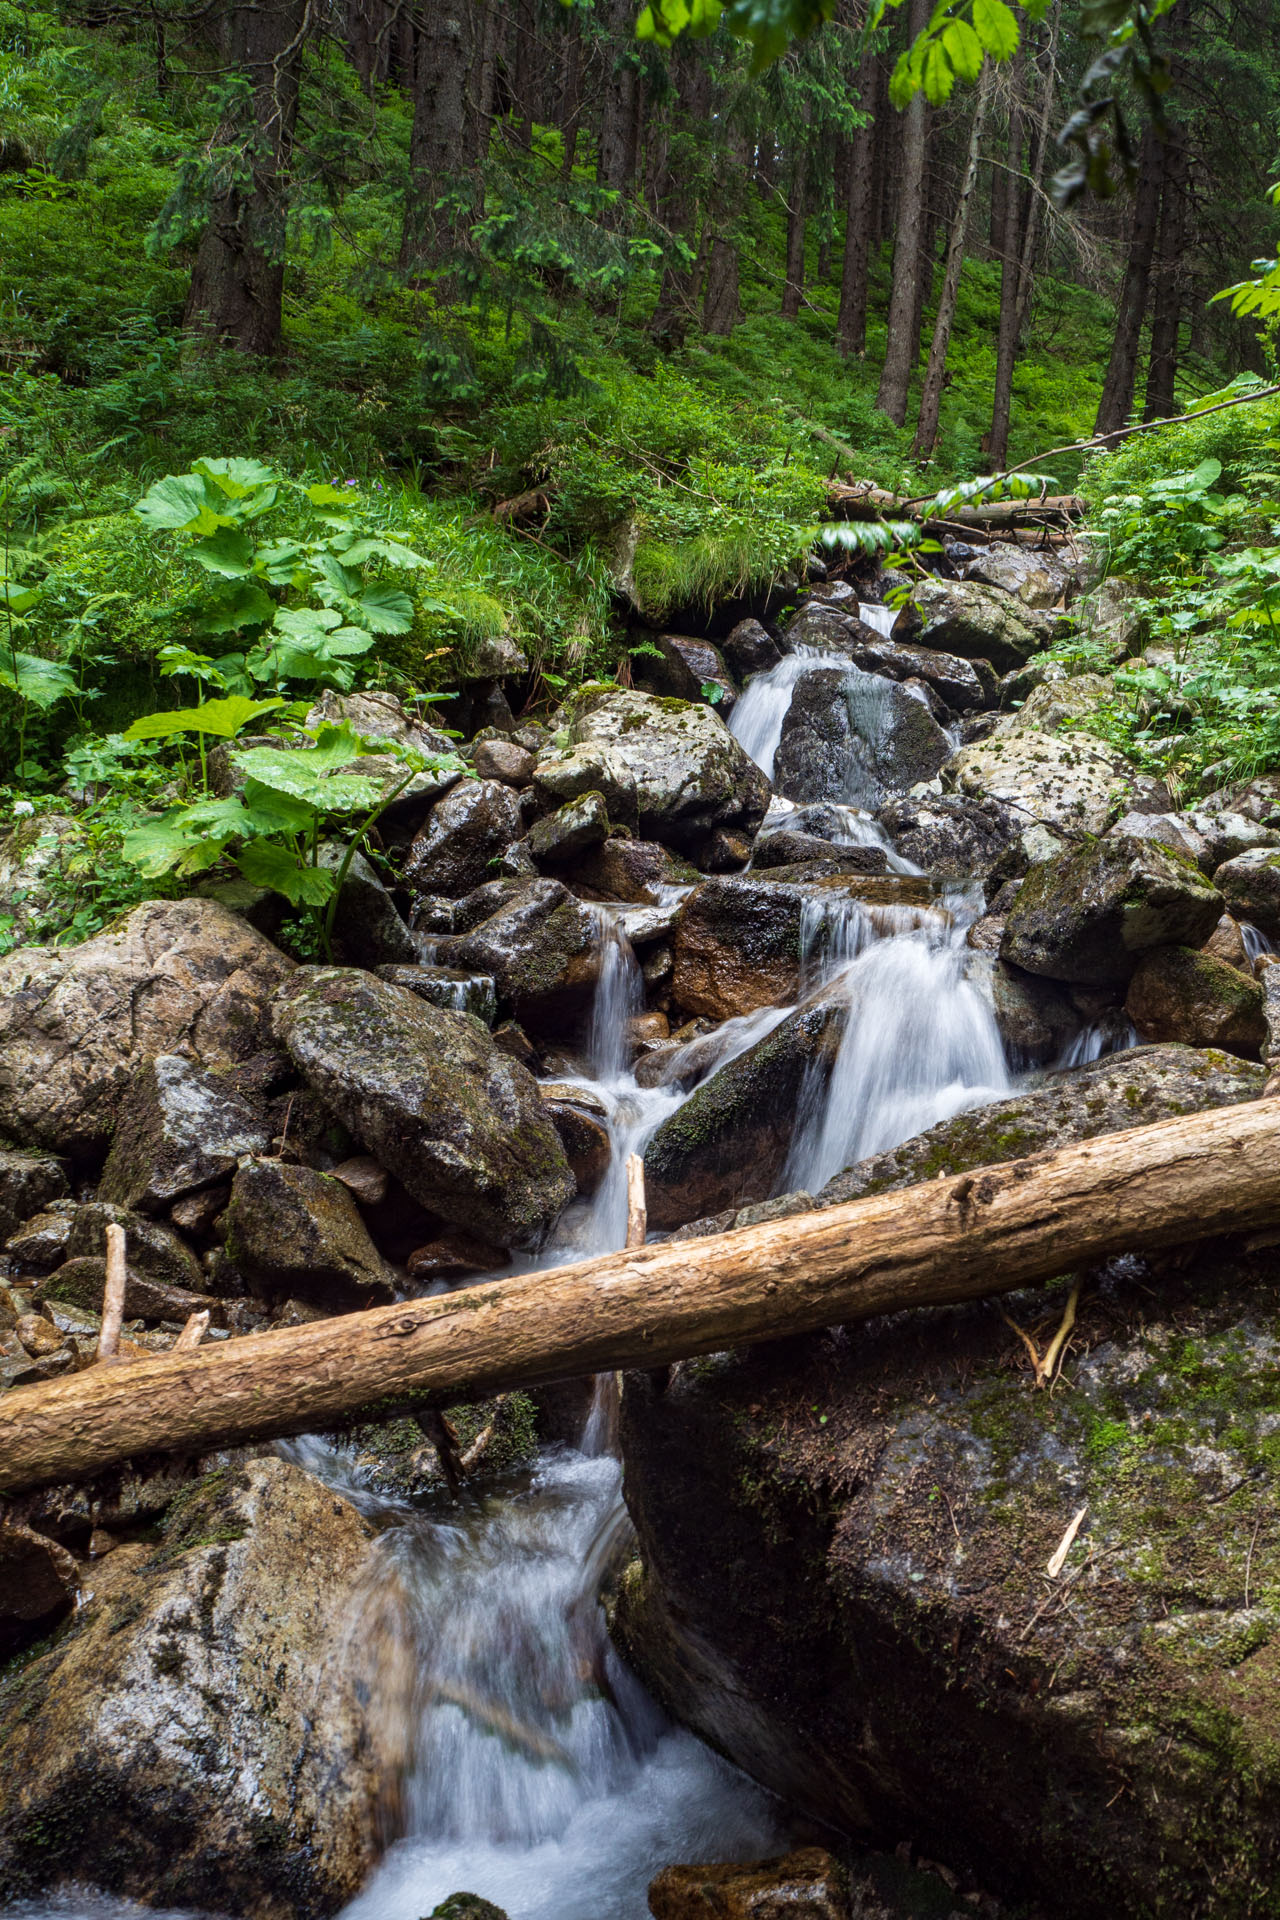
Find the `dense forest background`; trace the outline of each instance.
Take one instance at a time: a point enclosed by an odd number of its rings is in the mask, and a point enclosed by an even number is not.
[[[153,0],[43,8],[0,0],[0,507],[4,548],[3,746],[9,806],[44,806],[68,791],[106,809],[88,925],[137,883],[107,857],[127,821],[172,779],[171,747],[124,734],[139,715],[191,701],[381,683],[433,704],[486,664],[512,672],[532,710],[593,675],[627,677],[646,630],[758,604],[801,580],[840,479],[916,497],[1018,464],[1087,495],[1116,565],[1141,576],[1184,635],[1219,630],[1217,550],[1258,552],[1280,485],[1274,408],[1264,400],[1096,457],[1049,451],[1171,415],[1270,377],[1268,329],[1215,296],[1277,247],[1272,181],[1280,94],[1280,11],[1270,4],[1181,0],[1152,27],[1171,81],[1160,126],[1137,89],[1119,81],[1133,164],[1115,193],[1061,191],[1062,125],[1097,90],[1090,20],[1073,0],[1019,15],[1018,45],[997,62],[956,42],[957,73],[892,105],[894,67],[930,18],[914,0],[871,29],[852,0],[766,65],[725,29],[665,45],[637,36],[633,0],[253,0]],[[1249,645],[1271,623],[1274,577],[1257,568],[1237,594],[1227,679],[1200,708],[1208,759],[1242,726],[1253,764],[1270,754],[1272,690]],[[1191,668],[1174,665],[1108,724],[1146,752],[1153,704],[1175,730]],[[195,463],[233,461],[216,484]],[[892,546],[894,523],[859,537]]]

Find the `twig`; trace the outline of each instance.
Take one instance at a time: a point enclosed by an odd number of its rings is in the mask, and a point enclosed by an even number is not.
[[[1046,1569],[1049,1578],[1056,1579],[1061,1572],[1082,1523],[1088,1511],[1088,1506],[1086,1502],[1075,1514],[1068,1526]]]
[[[199,1346],[210,1324],[210,1310],[206,1309],[191,1314],[178,1336],[171,1351],[176,1352],[193,1350]]]
[[[97,1362],[111,1362],[120,1358],[118,1350],[124,1311],[127,1275],[125,1230],[119,1224],[113,1223],[106,1227],[106,1272],[102,1319],[97,1354]]]
[[[1045,1353],[1041,1366],[1039,1384],[1051,1385],[1065,1355],[1066,1342],[1074,1326],[1082,1285],[1082,1278],[1078,1276],[1072,1285],[1061,1323]]]
[[[647,1207],[645,1185],[644,1160],[639,1154],[631,1154],[627,1162],[627,1196],[628,1204],[626,1238],[626,1249],[639,1248],[645,1245],[647,1229]]]
[[[1260,400],[1280,394],[1280,382],[1201,408],[1165,419],[1145,422],[1079,442],[1053,448],[1003,470],[1002,476],[1019,472],[1059,455],[1107,449],[1119,440],[1162,427],[1185,425],[1223,409]]]
[[[1249,1601],[1251,1566],[1254,1549],[1260,1526],[1261,1515],[1255,1518],[1253,1531],[1246,1559],[1244,1597],[1244,1610],[1249,1610]]]

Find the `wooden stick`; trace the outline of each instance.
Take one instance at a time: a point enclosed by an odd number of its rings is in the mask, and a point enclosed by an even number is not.
[[[1049,1562],[1046,1569],[1049,1578],[1056,1579],[1061,1572],[1069,1553],[1088,1510],[1087,1503],[1079,1508],[1068,1525],[1060,1542]]]
[[[106,1274],[102,1317],[97,1354],[98,1363],[117,1361],[119,1357],[119,1343],[123,1319],[127,1278],[126,1238],[124,1229],[115,1222],[106,1227]]]
[[[88,1477],[142,1452],[202,1449],[318,1429],[407,1402],[415,1409],[625,1367],[641,1368],[900,1310],[976,1299],[1089,1266],[1116,1253],[1170,1248],[1228,1233],[1251,1233],[1280,1222],[1280,1100],[1263,1100],[1168,1120],[995,1166],[700,1240],[656,1243],[580,1263],[315,1323],[139,1359],[127,1369],[104,1367],[0,1394],[0,1492]]]
[[[184,1352],[193,1350],[199,1346],[210,1324],[210,1310],[206,1309],[191,1314],[183,1327],[170,1351],[175,1352]]]
[[[633,1153],[629,1156],[626,1167],[628,1208],[625,1247],[630,1250],[645,1246],[647,1231],[647,1206],[645,1184],[644,1162],[641,1155]]]

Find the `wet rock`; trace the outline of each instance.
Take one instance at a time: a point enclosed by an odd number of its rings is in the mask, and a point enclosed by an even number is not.
[[[323,692],[308,713],[305,724],[312,729],[324,724],[339,725],[348,721],[362,737],[373,742],[392,742],[429,757],[453,754],[456,743],[417,714],[410,713],[396,696],[385,691],[367,690],[340,695],[330,689]]]
[[[901,857],[940,879],[965,880],[983,878],[1019,839],[1024,824],[1013,810],[996,800],[969,797],[959,794],[933,794],[923,797],[905,796],[889,801],[876,816]]]
[[[1100,833],[1124,807],[1133,783],[1133,772],[1121,757],[1085,735],[1056,736],[1032,733],[1009,736],[998,732],[987,740],[960,749],[942,770],[944,784],[967,795],[995,800],[1015,810],[1027,825],[1037,821],[1053,830]]]
[[[848,1874],[832,1854],[815,1847],[800,1849],[784,1857],[742,1864],[680,1865],[666,1867],[649,1886],[647,1903],[655,1920],[851,1920]]]
[[[72,1225],[71,1211],[38,1213],[4,1243],[5,1251],[18,1271],[37,1274],[50,1271],[65,1259]]]
[[[337,903],[333,930],[335,944],[342,958],[349,964],[372,967],[380,964],[413,963],[417,957],[417,945],[379,875],[363,854],[357,852],[351,857]],[[329,843],[319,849],[318,866],[337,874],[348,856],[346,846]]]
[[[191,1313],[210,1309],[215,1326],[224,1324],[219,1301],[204,1291],[180,1287],[140,1273],[130,1265],[127,1270],[124,1319],[184,1323]],[[83,1256],[70,1260],[38,1282],[33,1295],[38,1304],[61,1304],[96,1313],[102,1310],[106,1275],[105,1257]]]
[[[456,962],[494,979],[500,1007],[524,1025],[540,1030],[559,1029],[579,1023],[586,1013],[599,971],[601,952],[599,929],[592,912],[558,881],[540,878],[508,896],[502,906],[457,941],[452,954]]]
[[[1152,948],[1170,945],[1200,946],[1212,933],[1222,912],[1223,896],[1187,861],[1150,842],[1110,838],[1084,846],[1065,860],[1046,861],[1029,872],[1009,912],[1001,948],[1001,958],[1032,973],[1083,985],[1122,984],[1131,976],[1140,954]]]
[[[1129,985],[1126,1008],[1142,1039],[1150,1041],[1179,1041],[1197,1048],[1219,1048],[1247,1059],[1258,1059],[1267,1035],[1263,988],[1232,966],[1208,954],[1183,947],[1165,947],[1143,956]]]
[[[8,933],[12,942],[26,941],[44,926],[58,932],[54,888],[66,869],[69,857],[83,844],[84,826],[68,815],[43,811],[19,822],[0,839],[0,910],[9,922]]]
[[[32,1358],[39,1359],[55,1353],[61,1348],[64,1342],[63,1334],[57,1329],[51,1320],[36,1312],[30,1312],[19,1316],[14,1330],[18,1340]]]
[[[564,792],[557,789],[557,768],[563,773],[565,755],[544,755],[539,762],[536,786],[566,800],[594,787],[604,795],[611,819],[633,825],[626,808],[628,794],[633,795],[634,821],[637,832],[696,857],[705,838],[717,828],[754,833],[763,818],[769,800],[769,783],[709,706],[627,691],[581,694],[569,710],[567,758],[600,766],[603,776]]]
[[[539,1087],[545,1110],[560,1138],[580,1195],[590,1195],[596,1191],[608,1170],[612,1155],[612,1143],[608,1123],[608,1108],[600,1098],[587,1089],[572,1083],[544,1082]]]
[[[1261,846],[1225,862],[1214,871],[1213,884],[1221,892],[1228,912],[1237,920],[1251,923],[1272,939],[1280,938],[1280,853]]]
[[[791,1140],[797,1102],[808,1075],[830,1067],[839,1037],[842,1011],[834,1004],[816,1000],[792,1013],[755,1045],[713,1074],[655,1131],[644,1154],[649,1223],[654,1228],[674,1228],[696,1218],[767,1197],[783,1167]]]
[[[1109,831],[1109,837],[1151,840],[1196,863],[1206,870],[1204,859],[1206,844],[1203,838],[1192,829],[1186,821],[1175,814],[1162,813],[1146,814],[1131,811],[1122,816]]]
[[[736,872],[746,867],[751,858],[752,840],[745,834],[715,828],[703,841],[698,851],[697,860],[702,871],[713,874]]]
[[[787,652],[805,648],[850,654],[853,648],[869,643],[879,637],[859,616],[857,596],[851,594],[844,604],[835,603],[827,596],[811,596],[786,625],[783,637]]]
[[[125,1229],[128,1260],[139,1274],[190,1290],[202,1290],[201,1266],[190,1248],[170,1225],[105,1202],[82,1203],[72,1216],[66,1250],[68,1259],[92,1256],[105,1258],[107,1225],[118,1224]]]
[[[668,887],[696,885],[701,877],[696,869],[657,842],[626,838],[612,838],[574,865],[573,879],[612,899],[638,904],[657,905]]]
[[[1014,596],[1027,607],[1046,610],[1054,607],[1062,598],[1067,582],[1065,571],[1058,566],[1051,554],[1001,541],[991,545],[965,566],[964,577],[1001,590]]]
[[[946,581],[931,578],[913,586],[913,599],[920,613],[920,625],[914,638],[922,645],[969,659],[985,659],[1001,674],[1021,666],[1042,644],[1040,632],[1024,615],[1026,610],[1002,591],[970,581]]]
[[[999,681],[989,662],[982,658],[971,660],[930,648],[884,638],[867,628],[870,637],[853,645],[849,656],[860,669],[901,682],[919,680],[933,690],[946,708],[958,714],[971,714],[996,705],[999,697]]]
[[[1205,943],[1202,951],[1215,958],[1252,976],[1252,969],[1240,925],[1231,915],[1224,913],[1213,933]]]
[[[817,952],[827,932],[842,919],[864,912],[884,930],[902,910],[915,911],[931,902],[932,889],[928,882],[892,876],[831,875],[826,883],[796,882],[788,868],[771,868],[758,874],[710,879],[688,897],[677,929],[672,994],[680,1008],[718,1021],[796,999],[810,942]]]
[[[356,1893],[382,1845],[383,1796],[405,1757],[403,1725],[393,1705],[397,1669],[385,1626],[396,1607],[394,1575],[384,1569],[382,1610],[371,1595],[365,1617],[353,1611],[370,1549],[370,1529],[347,1502],[297,1467],[263,1458],[209,1475],[170,1507],[160,1542],[122,1545],[93,1568],[91,1596],[45,1652],[0,1682],[0,1758],[7,1782],[0,1819],[0,1897],[35,1897],[66,1879],[88,1880],[108,1892],[205,1910],[231,1909],[253,1920],[286,1920],[334,1912]]]
[[[774,783],[780,793],[799,802],[839,800],[874,809],[892,795],[934,777],[952,754],[951,743],[923,702],[895,682],[854,669],[818,667],[803,673],[796,684],[775,757]]]
[[[884,874],[889,865],[883,848],[872,845],[836,845],[815,836],[782,828],[758,837],[753,848],[753,867],[759,869],[821,860],[828,865],[833,863],[849,872]]]
[[[19,1523],[0,1520],[0,1660],[45,1635],[72,1611],[80,1590],[80,1571],[71,1554],[51,1540]]]
[[[741,683],[750,674],[769,671],[781,663],[782,654],[764,627],[756,619],[748,618],[737,623],[722,644],[723,655],[730,670]]]
[[[1188,815],[1173,815],[1189,838],[1193,836],[1201,843],[1200,862],[1203,870],[1211,874],[1223,863],[1258,847],[1280,847],[1280,832],[1271,827],[1264,826],[1229,808],[1211,812],[1198,809]]]
[[[238,1270],[266,1296],[292,1296],[341,1307],[383,1304],[393,1297],[392,1277],[370,1237],[347,1185],[309,1168],[272,1160],[249,1160],[236,1172],[226,1224],[226,1253]]]
[[[737,689],[724,657],[716,646],[707,640],[669,633],[657,635],[656,643],[663,656],[659,677],[662,683],[660,690],[690,701],[709,699],[726,719],[737,699]],[[703,690],[712,689],[716,697]]]
[[[6,1239],[17,1231],[22,1224],[68,1195],[67,1171],[62,1162],[51,1155],[32,1154],[0,1146],[0,1238]]]
[[[511,788],[493,779],[461,782],[432,807],[426,826],[413,842],[404,869],[405,880],[420,892],[458,898],[492,877],[493,863],[524,831],[518,800]]]
[[[114,1127],[121,1098],[136,1066],[150,1055],[180,1053],[210,1068],[250,1062],[268,1043],[267,1003],[275,987],[292,971],[293,963],[234,915],[208,900],[152,901],[133,910],[120,924],[78,947],[17,949],[0,959],[0,1124],[21,1141],[87,1158],[103,1148]]]
[[[465,1233],[454,1231],[416,1249],[408,1257],[406,1265],[410,1278],[420,1284],[436,1280],[455,1279],[465,1275],[499,1271],[510,1264],[511,1253]]]
[[[505,1911],[479,1896],[466,1892],[459,1892],[451,1895],[433,1910],[426,1920],[508,1920]]]
[[[995,951],[978,950],[966,968],[966,977],[981,991],[991,1006],[1010,1065],[1018,1071],[1055,1062],[1082,1026],[1079,1014],[1066,993],[1049,981],[1023,971],[999,959]]]
[[[496,780],[517,789],[525,788],[532,781],[536,765],[536,756],[523,747],[508,739],[488,739],[478,743],[475,749],[474,766],[477,777],[482,780]]]
[[[490,1027],[497,1017],[497,998],[495,982],[490,975],[442,966],[416,964],[412,966],[389,966],[376,969],[379,976],[390,984],[411,991],[435,1006],[471,1014]]]
[[[823,1204],[834,1204],[1017,1158],[1048,1149],[1196,1111],[1231,1105],[1258,1098],[1265,1079],[1265,1070],[1223,1052],[1166,1044],[1139,1047],[1048,1076],[1039,1087],[961,1114],[883,1154],[867,1159],[836,1176],[818,1195]]]
[[[265,1153],[271,1141],[263,1112],[241,1096],[222,1078],[179,1054],[162,1052],[138,1068],[123,1095],[114,1136],[99,1188],[99,1198],[139,1212],[156,1213],[183,1196],[229,1177],[243,1155]]]
[[[563,866],[608,839],[611,830],[606,804],[601,793],[589,792],[537,820],[529,831],[526,843],[536,864],[549,866]]]
[[[443,1011],[370,975],[335,969],[302,968],[275,1003],[277,1030],[303,1076],[363,1147],[400,1180],[411,1196],[443,1218],[505,1246],[534,1244],[572,1196],[573,1181],[557,1136],[544,1115],[533,1078],[467,1016]]]
[[[891,1846],[899,1835],[1014,1905],[1069,1920],[1112,1920],[1117,1913],[1247,1913],[1272,1880],[1280,1773],[1269,1736],[1277,1623],[1265,1597],[1277,1570],[1277,1545],[1256,1522],[1255,1452],[1274,1422],[1275,1325],[1280,1299],[1275,1250],[1237,1259],[1215,1247],[1182,1272],[1115,1269],[1084,1294],[1065,1385],[1053,1395],[1030,1393],[1018,1342],[989,1302],[861,1325],[854,1338],[822,1338],[680,1366],[662,1394],[643,1375],[628,1375],[621,1422],[626,1489],[643,1559],[622,1584],[614,1634],[627,1657],[680,1719],[808,1816]],[[1006,1303],[1020,1325],[1057,1324],[1064,1295],[1031,1292]],[[1044,1572],[1069,1523],[1087,1511],[1059,1582]],[[941,1885],[926,1912],[949,1913]]]

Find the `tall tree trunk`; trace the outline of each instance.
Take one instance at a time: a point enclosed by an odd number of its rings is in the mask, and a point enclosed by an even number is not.
[[[1126,268],[1119,298],[1112,347],[1094,431],[1097,436],[1115,433],[1125,426],[1133,404],[1142,327],[1147,307],[1163,177],[1163,145],[1150,125],[1143,135],[1139,181],[1133,205]]]
[[[502,23],[501,0],[475,0],[478,13],[477,31],[478,53],[468,107],[468,157],[473,166],[480,166],[488,156],[497,99],[497,70]]]
[[[845,233],[840,298],[835,337],[836,350],[844,357],[865,354],[869,259],[871,240],[875,132],[874,97],[876,78],[875,56],[869,52],[864,53],[857,81],[860,103],[868,118],[850,139],[846,170]]]
[[[728,238],[718,234],[712,239],[708,264],[703,316],[704,330],[714,335],[728,336],[741,319],[738,255],[736,245]]]
[[[424,0],[415,53],[415,105],[410,140],[410,177],[402,230],[400,258],[402,269],[441,264],[456,247],[466,227],[460,214],[437,203],[461,178],[475,130],[468,104],[468,83],[474,52],[474,13],[456,0]]]
[[[675,91],[664,155],[654,181],[655,215],[673,239],[689,247],[696,228],[698,209],[690,147],[698,129],[709,120],[712,102],[712,77],[698,41],[678,41],[670,65]],[[669,259],[664,268],[649,332],[656,338],[678,338],[692,316],[697,283],[698,263]]]
[[[566,178],[572,173],[575,162],[582,110],[582,38],[577,10],[569,10],[566,14],[562,32],[562,59],[559,121],[562,141],[562,173]]]
[[[979,170],[981,141],[991,94],[990,64],[984,63],[977,89],[964,172],[950,230],[942,286],[923,388],[913,452],[917,458],[929,458],[936,443],[949,344],[956,309],[970,205]]]
[[[992,420],[988,438],[988,453],[992,471],[1001,471],[1007,463],[1011,416],[1012,386],[1018,343],[1018,297],[1021,235],[1019,217],[1023,199],[1018,178],[1022,158],[1023,118],[1019,95],[1025,71],[1025,58],[1020,50],[1013,72],[1014,99],[1010,108],[1004,165],[995,168],[993,198],[1000,215],[998,224],[993,222],[995,244],[1001,265],[1001,285]]]
[[[221,124],[214,141],[222,152],[206,228],[197,251],[184,316],[186,328],[228,342],[246,354],[265,355],[275,351],[281,332],[289,165],[297,115],[303,45],[312,24],[312,0],[250,0],[230,6],[222,22],[222,65],[247,80],[251,89],[248,125],[241,114]]]
[[[891,292],[887,321],[887,344],[876,404],[899,427],[905,422],[910,382],[918,351],[917,305],[920,291],[920,257],[927,142],[926,102],[923,91],[918,91],[902,114],[900,164]],[[926,28],[931,12],[929,0],[910,0],[907,31],[912,40]]]
[[[1183,253],[1187,156],[1185,136],[1181,128],[1172,129],[1166,149],[1158,249],[1153,289],[1150,352],[1145,397],[1144,420],[1172,418],[1176,410],[1175,389],[1183,293]]]
[[[782,317],[793,320],[798,317],[804,293],[805,269],[805,249],[808,193],[806,144],[802,142],[793,168],[787,216],[785,277],[781,305]]]
[[[600,186],[625,196],[632,182],[635,150],[637,71],[634,63],[632,33],[634,7],[631,0],[607,0],[604,15],[607,36],[604,52],[605,72],[597,161],[597,181]],[[616,225],[621,217],[621,200],[603,216],[606,224]]]

